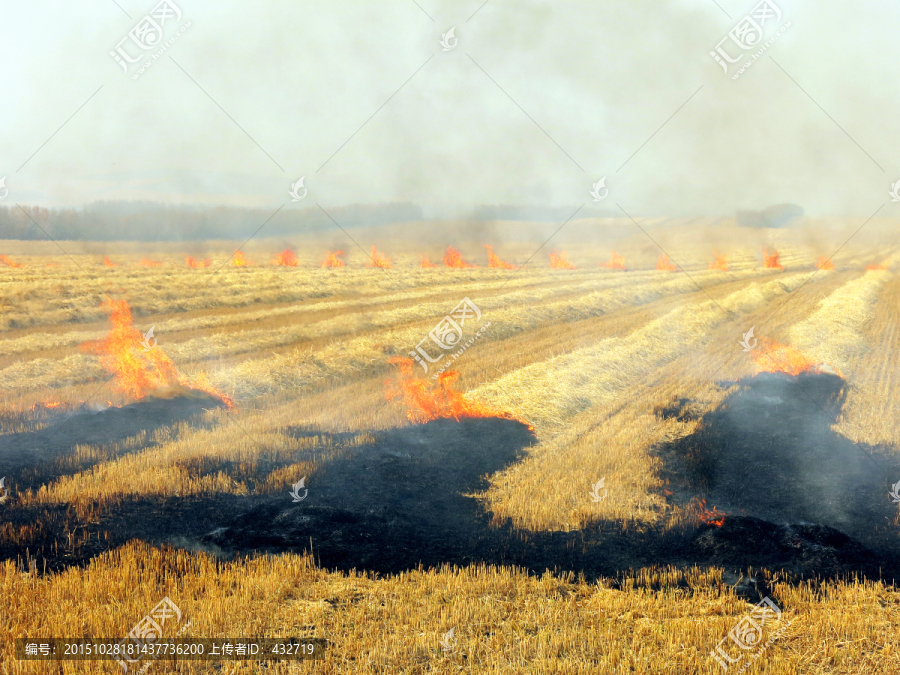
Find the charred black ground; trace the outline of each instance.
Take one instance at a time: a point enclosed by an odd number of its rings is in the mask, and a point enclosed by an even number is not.
[[[325,568],[393,573],[418,567],[477,562],[521,566],[534,572],[575,570],[593,579],[651,565],[722,565],[735,574],[750,567],[784,570],[802,576],[836,577],[853,573],[891,579],[900,571],[895,521],[897,509],[888,496],[890,476],[900,477],[900,464],[885,448],[859,447],[830,428],[846,397],[846,383],[834,375],[762,375],[742,381],[719,408],[699,419],[691,400],[680,399],[659,414],[700,420],[696,433],[655,450],[663,461],[662,476],[674,493],[668,499],[683,506],[698,495],[730,514],[722,527],[706,525],[671,531],[624,532],[620,522],[602,522],[577,532],[536,533],[517,530],[508,522],[497,525],[470,494],[487,486],[487,477],[521,460],[535,439],[524,424],[494,418],[449,420],[373,433],[377,441],[328,464],[306,481],[307,497],[294,503],[286,486],[283,494],[134,500],[94,523],[81,522],[70,508],[26,509],[8,504],[1,513],[13,527],[42,522],[42,536],[26,552],[50,570],[83,563],[99,553],[133,539],[205,550],[225,558],[258,552],[312,551]],[[215,400],[174,399],[147,401],[98,413],[79,413],[59,429],[0,437],[0,467],[20,491],[53,479],[51,459],[67,455],[78,443],[106,444],[185,419],[193,426],[205,425],[201,411],[216,404]],[[291,463],[309,458],[299,441],[310,434],[341,440],[341,435],[297,426],[298,450]],[[79,547],[65,548],[66,535],[76,530],[95,534]],[[27,546],[0,546],[0,559],[25,557]],[[198,472],[233,471],[237,468],[219,463],[194,467]],[[66,474],[91,468],[82,465],[67,468]]]

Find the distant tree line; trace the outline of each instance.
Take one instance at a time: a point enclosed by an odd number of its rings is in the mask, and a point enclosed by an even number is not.
[[[286,236],[336,228],[335,224],[316,206],[300,210],[285,208],[272,217],[274,209],[247,209],[231,207],[171,206],[150,202],[101,201],[87,205],[80,209],[48,209],[35,206],[0,206],[0,239],[29,240],[46,240],[48,235],[55,240],[106,241],[185,241],[219,239],[232,240],[250,237],[261,225],[266,224],[258,237]],[[375,205],[355,205],[328,208],[328,213],[343,229],[383,225],[390,223],[424,219],[421,207],[406,202]]]

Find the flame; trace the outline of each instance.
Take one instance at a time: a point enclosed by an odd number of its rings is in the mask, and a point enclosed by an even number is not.
[[[275,255],[271,262],[276,265],[281,266],[287,266],[296,267],[298,263],[297,259],[293,252],[289,249],[285,249],[284,251]]]
[[[0,262],[10,267],[14,268],[25,267],[25,265],[16,263],[9,258],[5,255],[0,255]]]
[[[820,256],[818,261],[816,264],[816,268],[824,270],[834,270],[834,266],[832,261],[828,258],[824,256]]]
[[[457,371],[445,371],[439,375],[437,384],[432,384],[428,380],[418,378],[413,375],[414,362],[410,359],[402,356],[389,358],[389,363],[396,367],[398,377],[384,381],[386,398],[390,401],[400,400],[407,406],[407,417],[413,424],[421,424],[441,418],[452,418],[458,420],[465,418],[486,418],[491,417],[516,420],[528,424],[510,413],[483,403],[467,399],[463,394],[453,388],[460,375]],[[529,425],[530,430],[534,429]]]
[[[765,268],[777,269],[784,270],[783,266],[779,262],[779,252],[776,251],[771,255],[768,254],[766,249],[763,249],[764,263]]]
[[[692,507],[697,510],[697,517],[702,523],[714,525],[721,528],[729,514],[720,512],[714,505],[712,511],[708,510],[706,500],[694,498],[691,503]]]
[[[241,250],[236,250],[233,257],[232,261],[233,267],[241,267],[248,266],[253,264],[253,262],[247,260],[245,255]]]
[[[420,254],[421,264],[421,268],[434,268],[439,266],[436,264],[431,262],[427,256]]]
[[[36,411],[40,408],[41,409],[56,409],[62,407],[64,404],[61,402],[53,399],[43,400],[45,401],[36,402],[32,407],[32,411]]]
[[[487,252],[489,264],[488,265],[489,268],[510,269],[515,269],[514,265],[501,259],[493,252],[493,248],[489,245],[485,245]]]
[[[889,270],[889,267],[886,260],[880,264],[873,264],[866,266],[865,271]]]
[[[207,258],[202,261],[198,260],[192,256],[186,256],[186,263],[189,268],[203,268],[211,266],[211,260]]]
[[[709,270],[715,270],[728,271],[727,260],[725,256],[720,254],[714,250],[714,254],[715,260],[709,264]]]
[[[668,254],[662,254],[658,259],[656,266],[657,270],[668,271],[674,271],[678,269],[677,265],[675,263],[671,262],[667,255]]]
[[[612,251],[610,261],[606,263],[600,263],[599,266],[608,268],[613,269],[618,269],[625,270],[625,261],[624,257],[618,254],[614,251]]]
[[[371,262],[366,264],[366,267],[391,268],[392,264],[389,258],[377,252],[376,245],[371,245]]]
[[[554,251],[549,254],[550,263],[550,267],[556,269],[577,269],[571,262],[567,261],[565,252]]]
[[[111,262],[108,256],[104,256],[103,264],[108,267],[113,267],[117,266],[115,263]]]
[[[322,262],[321,267],[325,268],[328,267],[344,267],[345,265],[344,261],[340,260],[339,257],[344,255],[344,250],[338,250],[333,252],[328,252],[326,259]]]
[[[804,372],[811,372],[816,373],[821,372],[820,365],[795,348],[764,338],[760,338],[758,348],[751,352],[751,356],[756,364],[757,374],[761,372],[782,372],[794,376]],[[833,372],[839,376],[842,375],[832,368]]]
[[[144,336],[134,327],[130,309],[125,300],[113,300],[107,297],[101,306],[109,312],[112,327],[108,335],[101,340],[82,343],[81,350],[98,355],[104,368],[114,376],[113,385],[117,391],[133,399],[141,399],[151,392],[164,386],[178,385],[203,392],[218,398],[230,409],[234,408],[233,401],[216,390],[203,372],[193,382],[179,373],[174,363],[159,347],[145,352],[140,347]]]
[[[161,266],[161,261],[156,261],[144,258],[139,261],[140,265],[147,267],[154,267]]]
[[[474,268],[478,266],[468,263],[461,258],[460,252],[451,246],[448,247],[443,257],[443,261],[446,266],[454,268]]]

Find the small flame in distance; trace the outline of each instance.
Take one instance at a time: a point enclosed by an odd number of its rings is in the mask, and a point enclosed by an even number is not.
[[[4,255],[0,255],[0,262],[12,268],[16,268],[25,267],[25,265],[23,264],[16,263],[9,258],[8,256]]]
[[[884,263],[878,264],[873,264],[866,266],[865,270],[867,271],[888,270],[889,268],[887,261],[882,262]]]
[[[722,527],[728,514],[720,512],[714,505],[712,511],[708,510],[706,500],[695,498],[692,503],[697,512],[697,516],[701,523],[714,525],[718,527]]]
[[[625,270],[625,261],[624,257],[614,251],[611,251],[611,260],[605,263],[601,263],[597,266],[613,269]]]
[[[289,249],[285,249],[284,251],[275,255],[271,262],[278,266],[286,266],[295,267],[298,265],[298,261],[293,252]]]
[[[484,245],[487,251],[488,261],[488,268],[507,269],[515,269],[515,265],[514,265],[499,258],[494,252],[492,246],[488,245]]]
[[[365,265],[366,267],[381,268],[391,268],[392,264],[389,258],[387,258],[384,254],[378,253],[375,245],[371,245],[371,261]]]
[[[336,268],[345,266],[345,262],[338,257],[344,255],[344,250],[338,250],[333,252],[328,252],[325,260],[322,262],[321,267],[326,268]]]
[[[409,421],[415,424],[423,424],[436,419],[449,418],[459,420],[463,418],[493,418],[511,419],[526,423],[510,413],[483,403],[467,399],[463,394],[453,388],[460,375],[457,371],[446,371],[440,374],[436,384],[429,380],[418,378],[413,374],[414,362],[409,358],[398,356],[389,359],[389,363],[396,368],[395,378],[384,381],[386,398],[390,401],[400,401],[405,404]]]
[[[834,270],[834,265],[832,261],[828,258],[824,256],[820,256],[818,262],[816,263],[816,267],[821,270]]]
[[[678,268],[676,264],[670,261],[670,260],[666,254],[662,254],[658,259],[656,266],[657,270],[666,271],[676,271]]]
[[[436,264],[431,262],[427,256],[420,254],[421,266],[423,268],[435,268],[439,266]]]
[[[232,261],[233,267],[242,267],[252,265],[252,261],[248,261],[244,253],[240,250],[236,250],[233,257]]]
[[[444,255],[444,264],[448,267],[466,268],[471,267],[478,267],[478,265],[474,265],[463,260],[461,253],[451,246],[447,246],[447,251]]]
[[[117,266],[115,263],[111,262],[108,256],[104,256],[103,265],[109,267],[113,267]]]
[[[211,260],[208,258],[202,261],[198,260],[192,256],[186,256],[186,263],[189,268],[203,268],[211,266]]]
[[[819,364],[811,359],[796,348],[782,344],[770,339],[760,338],[758,348],[751,352],[751,356],[755,363],[758,375],[761,372],[780,372],[795,376],[805,372],[817,373],[822,372]],[[841,376],[839,372],[832,370],[836,375]]]
[[[776,269],[784,270],[783,266],[779,263],[779,252],[775,251],[770,256],[765,248],[763,249],[764,265],[765,268]]]
[[[564,252],[554,251],[549,254],[550,267],[554,269],[577,269],[574,265],[566,259],[566,253]]]
[[[145,258],[140,260],[139,264],[146,267],[156,267],[161,266],[161,261],[156,261]]]
[[[709,270],[715,270],[728,271],[727,259],[724,255],[720,254],[716,251],[714,251],[714,256],[715,260],[709,264]]]

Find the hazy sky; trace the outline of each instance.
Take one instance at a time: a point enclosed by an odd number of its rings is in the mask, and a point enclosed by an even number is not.
[[[175,0],[183,16],[163,24],[165,42],[189,21],[190,25],[137,81],[108,54],[156,4],[155,0],[3,2],[0,49],[3,67],[0,112],[0,171],[10,192],[4,202],[76,207],[92,201],[124,199],[291,208],[399,201],[420,203],[429,214],[451,216],[483,203],[565,207],[591,203],[590,185],[605,175],[610,209],[618,202],[635,214],[680,215],[720,214],[782,202],[797,202],[811,215],[867,216],[887,201],[880,215],[900,215],[887,193],[900,176],[900,5],[894,0],[775,0],[783,15],[764,24],[764,41],[789,21],[791,26],[735,81],[708,54],[757,3],[753,0],[487,1],[392,0],[388,2]],[[292,205],[287,190],[304,175],[307,199]],[[444,52],[439,40],[453,26],[458,43]],[[132,56],[142,52],[129,38],[122,46]],[[741,52],[730,40],[722,47],[735,57]]]

